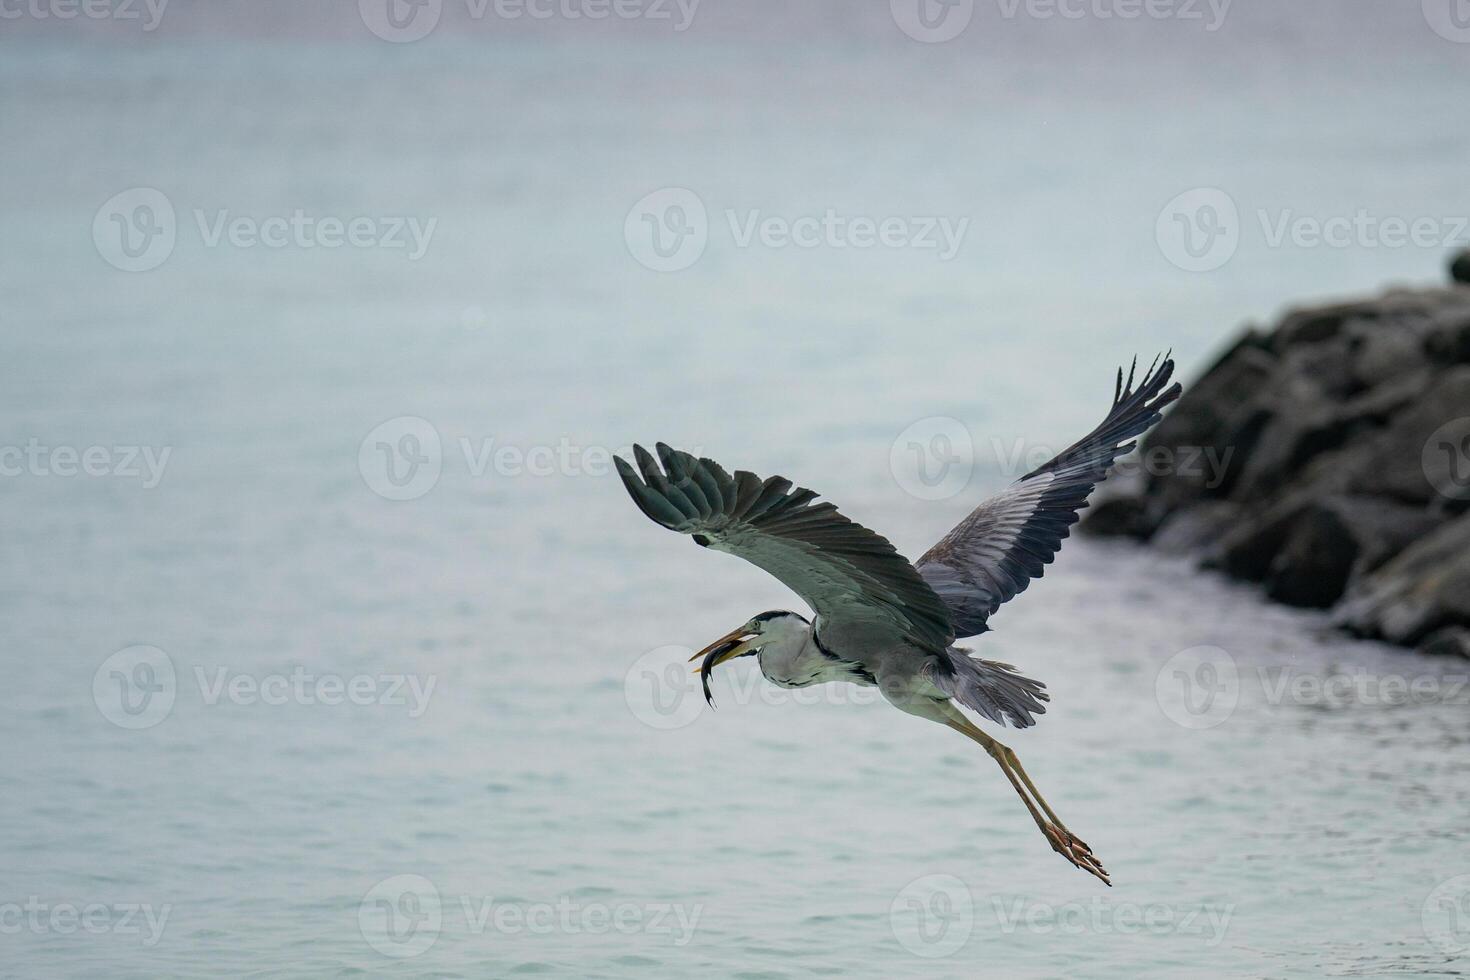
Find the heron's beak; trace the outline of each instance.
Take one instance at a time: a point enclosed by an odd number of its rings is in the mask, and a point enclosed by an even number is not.
[[[715,667],[731,659],[741,656],[750,651],[750,645],[756,634],[749,632],[743,626],[723,636],[692,656],[690,662],[704,658],[702,663],[693,670],[700,673],[704,694],[708,703],[713,704],[710,688],[710,678]]]
[[[707,656],[713,660],[707,665],[712,668],[740,654],[738,653],[744,641],[753,638],[755,634],[749,632],[742,626],[721,637],[689,658],[691,663]]]

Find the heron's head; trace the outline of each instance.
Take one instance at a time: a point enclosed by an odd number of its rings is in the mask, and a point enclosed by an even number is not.
[[[715,641],[691,657],[691,661],[703,659],[697,670],[701,675],[704,697],[712,705],[710,678],[715,667],[734,658],[758,654],[765,644],[807,632],[811,628],[808,620],[796,613],[788,611],[769,611],[759,614]]]

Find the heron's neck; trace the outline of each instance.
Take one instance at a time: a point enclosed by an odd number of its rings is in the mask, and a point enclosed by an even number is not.
[[[827,661],[816,647],[811,626],[799,623],[784,627],[779,633],[769,636],[758,651],[757,659],[763,675],[768,679],[779,684],[804,681]]]

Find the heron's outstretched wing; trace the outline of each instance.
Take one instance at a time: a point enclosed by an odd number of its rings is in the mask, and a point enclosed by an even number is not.
[[[1086,505],[1089,495],[1118,457],[1133,448],[1132,440],[1160,419],[1160,410],[1180,396],[1179,384],[1166,388],[1175,366],[1167,354],[1160,365],[1157,360],[1134,391],[1132,367],[1126,385],[1119,369],[1113,404],[1106,418],[1092,433],[992,498],[984,502],[920,559],[916,566],[920,574],[946,604],[958,637],[985,632],[988,618],[1002,604],[1024,590],[1031,579],[1041,577]]]
[[[841,515],[832,503],[812,503],[818,495],[778,476],[763,480],[744,470],[731,476],[715,462],[659,445],[655,446],[663,469],[643,447],[633,447],[638,469],[617,457],[617,469],[631,496],[646,516],[665,527],[692,536],[700,545],[739,556],[772,574],[804,599],[820,618],[824,638],[837,634],[862,636],[864,644],[879,648],[904,642],[941,654],[954,636],[945,605],[913,567],[885,538]]]

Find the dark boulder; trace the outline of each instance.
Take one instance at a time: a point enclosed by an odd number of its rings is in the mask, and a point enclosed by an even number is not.
[[[1456,461],[1451,455],[1425,451],[1432,437],[1447,424],[1470,415],[1470,365],[1451,367],[1442,373],[1382,431],[1361,446],[1352,459],[1344,461],[1349,487],[1356,494],[1382,497],[1405,503],[1435,507],[1452,514],[1463,509],[1463,501],[1442,493],[1440,488],[1451,485]]]
[[[1453,281],[1461,283],[1470,283],[1470,250],[1465,250],[1456,255],[1450,263],[1450,276]]]
[[[1326,507],[1308,507],[1292,522],[1284,539],[1269,564],[1265,580],[1266,593],[1272,598],[1288,605],[1328,609],[1342,596],[1360,551],[1352,531],[1339,514]]]
[[[1470,515],[1465,515],[1421,539],[1356,583],[1336,613],[1336,621],[1354,632],[1405,644],[1414,644],[1436,631],[1450,626],[1470,624]]]
[[[1083,529],[1135,537],[1171,553],[1196,553],[1205,565],[1261,584],[1272,598],[1299,606],[1337,607],[1337,621],[1361,633],[1413,644],[1435,629],[1470,625],[1470,549],[1435,545],[1470,509],[1470,492],[1461,492],[1470,462],[1441,447],[1470,446],[1470,288],[1393,289],[1377,297],[1289,311],[1273,331],[1249,331],[1222,353],[1140,445],[1141,469],[1132,482],[1120,481],[1084,522]]]
[[[1260,401],[1260,393],[1277,369],[1278,359],[1253,344],[1237,344],[1207,375],[1188,387],[1175,407],[1144,440],[1141,452],[1145,459],[1161,453],[1176,464],[1150,474],[1147,493],[1157,497],[1163,513],[1202,499],[1226,497],[1258,435],[1276,412]]]
[[[1470,302],[1465,305],[1446,309],[1437,316],[1433,327],[1426,336],[1424,345],[1427,358],[1433,363],[1446,365],[1470,363]]]
[[[1442,522],[1424,509],[1373,498],[1299,492],[1259,515],[1239,521],[1206,558],[1206,564],[1237,578],[1264,582],[1271,597],[1288,604],[1324,608],[1339,600],[1352,578],[1372,570],[1415,541],[1432,532]]]
[[[1470,658],[1470,628],[1456,626],[1444,628],[1429,635],[1417,646],[1417,652],[1428,655],[1443,656],[1457,656]]]
[[[1239,518],[1241,507],[1228,501],[1205,501],[1167,516],[1150,538],[1151,545],[1168,554],[1185,554],[1203,551],[1212,547],[1226,534]]]
[[[1147,538],[1149,531],[1145,517],[1148,501],[1143,496],[1120,495],[1098,499],[1085,511],[1086,519],[1080,528],[1087,533],[1102,536],[1113,536],[1135,538]]]

